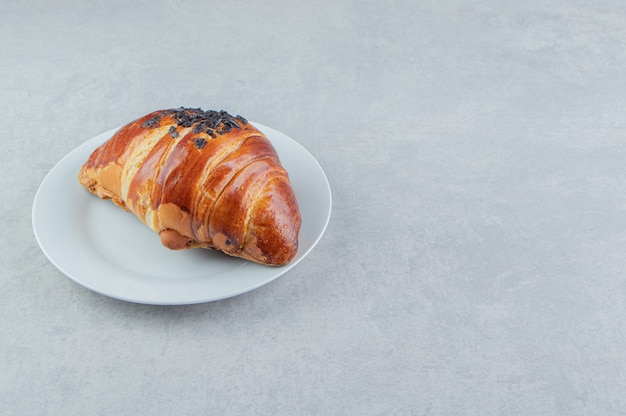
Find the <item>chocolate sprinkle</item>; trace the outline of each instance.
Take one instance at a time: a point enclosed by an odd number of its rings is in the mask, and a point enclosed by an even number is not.
[[[212,138],[225,134],[233,130],[243,128],[249,121],[240,115],[234,116],[223,110],[219,111],[210,110],[204,111],[200,108],[190,108],[180,107],[180,108],[163,111],[144,121],[142,127],[154,128],[159,127],[161,118],[169,115],[176,120],[177,125],[186,128],[192,127],[192,133],[196,134],[204,132]],[[206,138],[199,137],[193,140],[195,145],[199,150],[207,144]],[[168,132],[175,140],[179,135],[176,126],[170,126]]]
[[[199,137],[194,139],[194,143],[197,149],[201,149],[206,146],[207,142],[205,138],[201,137]]]
[[[145,120],[142,125],[142,127],[146,127],[151,128],[158,127],[160,124],[160,117],[159,115],[155,115],[149,119]]]
[[[214,133],[222,134],[226,133],[235,128],[240,128],[247,124],[247,120],[240,116],[234,117],[224,110],[218,111],[210,110],[204,111],[199,108],[187,108],[181,107],[175,110],[170,110],[170,113],[179,126],[186,127],[194,126],[192,132],[195,134],[205,131],[213,137]]]

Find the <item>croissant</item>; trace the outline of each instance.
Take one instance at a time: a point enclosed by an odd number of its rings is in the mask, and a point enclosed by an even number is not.
[[[117,205],[133,213],[148,227],[159,234],[161,242],[167,248],[175,250],[199,247],[221,251],[229,255],[268,265],[280,266],[289,263],[297,252],[301,217],[296,199],[288,175],[272,145],[265,135],[240,116],[234,117],[224,111],[206,111],[181,107],[177,109],[159,110],[146,115],[124,126],[92,153],[79,172],[79,182],[92,193],[103,199],[110,199]]]

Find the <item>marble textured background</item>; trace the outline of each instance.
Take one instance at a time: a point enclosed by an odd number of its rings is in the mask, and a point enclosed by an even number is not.
[[[626,170],[626,6],[617,0],[493,1],[323,1],[304,4],[282,0],[213,2],[28,0],[0,2],[0,113],[4,116],[0,182],[0,414],[158,414],[553,415],[626,414]],[[302,143],[323,165],[333,189],[333,214],[327,233],[312,254],[287,275],[255,291],[223,301],[192,306],[160,307],[125,303],[92,293],[61,275],[39,250],[31,228],[30,209],[40,181],[60,158],[87,139],[155,109],[181,105],[228,110],[280,130]]]

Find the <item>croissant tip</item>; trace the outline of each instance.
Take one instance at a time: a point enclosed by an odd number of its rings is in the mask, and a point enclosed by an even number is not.
[[[171,229],[165,229],[159,232],[162,245],[169,249],[174,250],[181,250],[190,248],[194,247],[195,243],[194,240],[182,235],[178,231]]]

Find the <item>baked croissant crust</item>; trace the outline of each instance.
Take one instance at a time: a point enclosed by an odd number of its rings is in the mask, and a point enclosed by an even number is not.
[[[79,181],[89,191],[103,199],[110,199],[119,206],[133,213],[148,227],[158,233],[164,247],[175,250],[199,247],[220,250],[229,255],[268,265],[283,265],[292,260],[297,251],[301,217],[298,206],[288,175],[269,140],[257,129],[240,116],[233,116],[223,111],[182,108],[155,111],[128,124],[117,131],[110,139],[95,150],[80,170]]]

